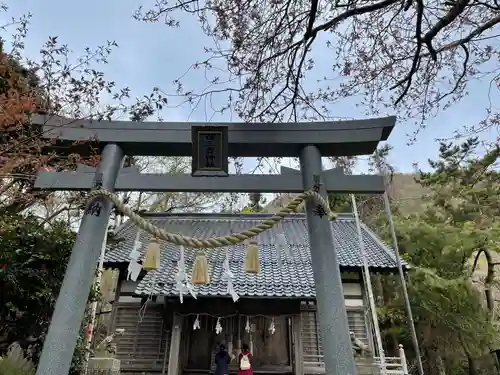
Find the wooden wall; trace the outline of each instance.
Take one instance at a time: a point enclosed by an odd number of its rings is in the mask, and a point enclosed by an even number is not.
[[[116,298],[119,281],[119,275],[120,273],[118,269],[104,269],[102,275],[100,286],[101,298],[98,304],[96,314],[96,321],[94,325],[95,329],[93,339],[94,348],[97,345],[111,333],[112,325],[112,318],[113,304]]]
[[[275,332],[273,335],[269,330],[271,319],[264,317],[251,318],[252,333],[250,334],[253,336],[250,340],[250,335],[245,332],[242,339],[248,343],[251,339],[253,345],[254,363],[256,367],[265,367],[276,366],[283,367],[291,365],[290,346],[290,328],[289,326],[290,318],[286,316],[278,316],[274,318]],[[245,324],[242,320],[240,324]]]
[[[181,331],[177,365],[170,367],[175,368],[175,374],[168,375],[192,374],[201,372],[205,374],[214,369],[213,359],[219,344],[223,343],[235,354],[239,354],[240,344],[245,343],[253,347],[255,369],[257,373],[294,373],[298,375],[318,373],[324,365],[322,346],[314,301],[303,301],[288,299],[242,299],[235,304],[230,298],[186,298],[181,305],[177,297],[168,298],[158,297],[156,303],[148,302],[143,320],[139,324],[140,299],[131,296],[137,284],[129,282],[122,282],[117,294],[113,315],[113,328],[126,328],[126,334],[117,340],[118,358],[122,360],[122,374],[166,374],[169,367],[170,344],[173,315],[184,317]],[[362,288],[356,273],[343,283],[350,330],[354,331],[358,337],[372,346],[372,342],[365,311]],[[215,332],[216,316],[226,316],[221,319],[223,330],[218,336]],[[193,323],[198,313],[201,325],[200,330],[193,330]],[[245,332],[246,316],[250,316],[251,333]],[[269,326],[274,315],[275,334],[269,333]],[[231,365],[234,373],[238,362],[234,360]]]
[[[217,318],[212,316],[200,316],[200,330],[193,330],[193,324],[196,318],[195,316],[190,316],[185,321],[182,349],[186,358],[184,365],[184,372],[203,371],[215,370],[214,357],[220,344],[225,344],[229,351],[236,356],[240,353],[241,344],[245,343],[253,349],[254,360],[253,364],[256,371],[272,370],[282,372],[291,372],[291,355],[289,317],[285,316],[274,316],[275,331],[273,335],[269,330],[272,318],[263,316],[255,317],[249,317],[250,332],[245,331],[246,321],[246,316],[239,315],[220,319],[223,330],[220,334],[216,334],[215,329]],[[237,359],[231,363],[231,367],[236,371]]]
[[[323,373],[324,369],[323,350],[319,324],[316,312],[316,305],[314,301],[302,302],[300,316],[296,317],[300,322],[300,327],[301,353],[303,364],[303,374],[310,374]],[[344,283],[344,291],[345,301],[348,318],[349,330],[353,332],[357,338],[363,341],[373,349],[373,339],[371,333],[371,326],[369,316],[369,310],[364,307],[367,305],[364,296],[361,283]]]
[[[148,303],[145,309],[141,309],[141,305],[139,301],[129,302],[122,298],[121,302],[116,303],[114,308],[113,325],[114,329],[121,328],[126,329],[123,335],[116,338],[117,351],[116,357],[121,360],[121,374],[162,373],[168,364],[168,356],[169,352],[172,320],[162,303]]]

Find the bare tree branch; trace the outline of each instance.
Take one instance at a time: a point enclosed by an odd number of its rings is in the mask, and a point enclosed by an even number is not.
[[[206,56],[187,70],[190,75],[202,70],[208,86],[200,90],[186,87],[185,74],[175,81],[177,91],[175,95],[164,94],[181,106],[186,104],[196,108],[206,97],[215,114],[231,110],[244,121],[276,121],[323,120],[335,117],[333,109],[345,99],[356,97],[357,103],[369,116],[397,108],[399,117],[415,119],[419,128],[424,126],[428,118],[460,101],[466,93],[469,81],[495,77],[500,71],[497,60],[499,25],[500,21],[498,0],[458,0],[454,1],[392,0],[375,1],[353,0],[302,3],[289,0],[262,0],[233,2],[228,0],[179,0],[174,3],[163,0],[156,0],[149,7],[146,3],[135,15],[136,19],[149,22],[163,21],[169,26],[179,26],[178,16],[185,12],[196,15],[203,30],[215,43],[205,47]],[[488,102],[485,109],[492,109]]]

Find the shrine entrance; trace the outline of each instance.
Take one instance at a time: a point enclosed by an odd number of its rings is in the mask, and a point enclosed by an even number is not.
[[[180,341],[179,360],[178,368],[185,374],[196,373],[213,373],[215,369],[214,359],[220,344],[224,344],[229,354],[235,356],[230,364],[230,373],[236,373],[238,368],[237,358],[243,344],[248,345],[253,355],[253,368],[255,373],[292,373],[293,359],[293,330],[292,319],[299,316],[300,300],[285,301],[279,298],[271,298],[261,299],[257,298],[247,299],[243,298],[235,304],[230,299],[222,297],[206,297],[196,300],[185,300],[185,307],[178,304],[172,304],[175,314],[182,316],[183,324]],[[222,328],[219,333],[215,328],[218,324]]]
[[[348,176],[337,170],[323,171],[321,157],[365,155],[373,153],[379,142],[387,139],[395,124],[395,117],[355,121],[277,124],[223,124],[215,126],[186,123],[135,123],[90,121],[41,116],[34,116],[32,122],[47,139],[53,139],[53,148],[70,153],[90,151],[95,145],[101,149],[101,164],[92,173],[40,172],[35,185],[39,189],[92,191],[59,295],[36,375],[68,374],[69,368],[93,279],[93,271],[98,259],[113,204],[144,230],[165,241],[197,249],[220,247],[243,242],[272,227],[291,211],[293,204],[278,215],[244,233],[203,240],[188,238],[156,229],[147,225],[113,195],[113,191],[232,192],[283,192],[300,194],[296,204],[305,201],[311,261],[316,287],[317,312],[322,336],[326,374],[356,374],[356,369],[351,350],[347,315],[343,299],[342,283],[328,215],[327,193],[384,193],[385,189],[382,176]],[[124,156],[192,156],[193,164],[192,175],[154,175],[142,174],[132,168],[121,168]],[[232,157],[300,157],[300,171],[283,169],[281,175],[228,175],[228,159]],[[99,139],[99,144],[82,145],[81,139]]]
[[[237,353],[236,349],[242,342],[252,347],[254,360],[253,366],[254,372],[292,373],[291,350],[291,333],[289,329],[289,316],[263,317],[265,316],[248,317],[251,322],[249,332],[245,329],[247,316],[235,316],[222,318],[221,323],[227,331],[222,335],[217,335],[213,329],[218,318],[216,317],[201,315],[200,320],[201,328],[195,331],[191,329],[196,317],[190,317],[185,320],[184,333],[181,342],[181,349],[186,357],[182,367],[183,373],[206,372],[215,372],[214,358],[220,344],[224,344],[228,350],[234,357],[230,364],[230,373],[236,373],[238,369]],[[276,329],[274,334],[269,334],[268,327],[273,317]]]

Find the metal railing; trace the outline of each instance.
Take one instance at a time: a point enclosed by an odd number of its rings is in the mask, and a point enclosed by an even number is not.
[[[399,357],[385,357],[385,372],[382,371],[381,366],[380,357],[362,357],[356,358],[356,362],[360,375],[409,375],[406,357],[403,346],[399,344]],[[321,355],[303,355],[304,374],[323,374],[325,370],[322,353]]]

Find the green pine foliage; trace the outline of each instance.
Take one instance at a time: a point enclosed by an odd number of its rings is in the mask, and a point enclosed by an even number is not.
[[[395,203],[395,222],[400,250],[403,257],[412,267],[408,275],[408,286],[414,318],[427,375],[459,375],[500,374],[499,369],[495,366],[496,358],[489,353],[500,347],[498,324],[493,296],[496,277],[493,264],[489,264],[492,272],[481,287],[473,283],[471,276],[474,270],[471,261],[478,252],[492,259],[498,248],[500,208],[498,204],[500,195],[499,174],[496,165],[500,152],[498,147],[491,148],[488,152],[480,154],[478,139],[470,139],[460,144],[442,143],[438,160],[430,162],[433,172],[419,173],[418,182],[430,192],[421,199],[422,208],[408,215],[399,214]],[[393,343],[403,343],[410,353],[411,343],[399,283],[395,277],[375,277],[375,283],[380,299],[379,316],[388,347],[393,350],[398,346]],[[380,216],[372,221],[377,223],[378,230],[389,243],[390,237],[386,222]]]

